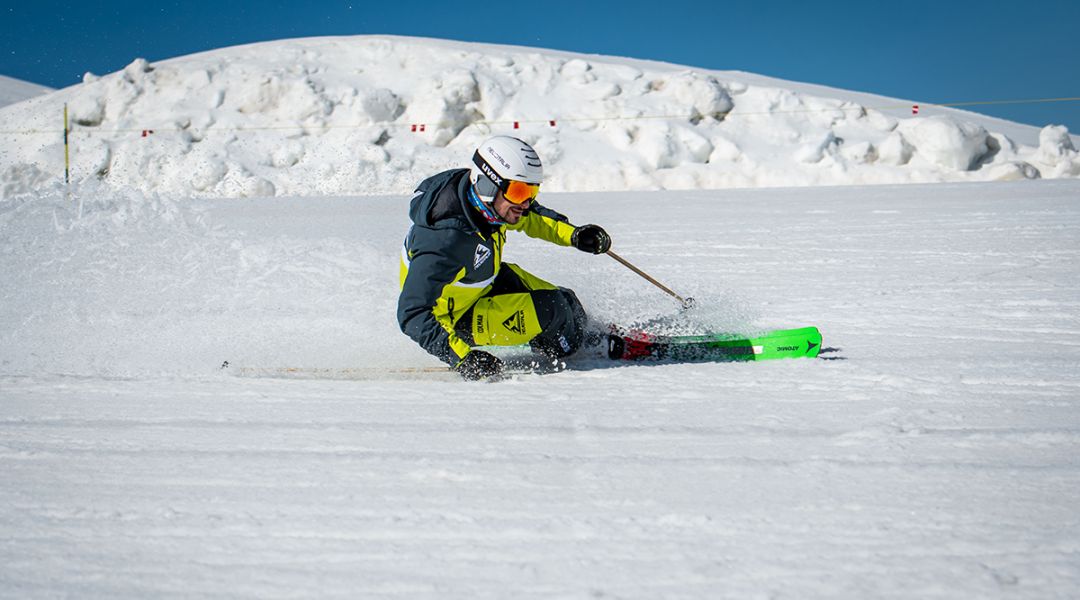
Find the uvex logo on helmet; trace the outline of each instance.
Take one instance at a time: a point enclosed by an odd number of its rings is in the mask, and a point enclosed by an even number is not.
[[[480,167],[486,176],[492,180],[496,185],[501,187],[503,184],[503,178],[500,176],[485,162],[480,165]]]

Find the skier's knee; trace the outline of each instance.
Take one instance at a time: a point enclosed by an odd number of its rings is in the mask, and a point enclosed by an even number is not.
[[[573,292],[563,287],[555,290],[546,290],[534,292],[534,305],[541,323],[541,332],[529,343],[534,350],[552,357],[564,357],[575,353],[583,344],[586,320],[584,310]]]

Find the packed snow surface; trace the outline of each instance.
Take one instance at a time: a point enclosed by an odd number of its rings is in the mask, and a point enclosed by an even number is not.
[[[700,305],[681,316],[672,300],[612,260],[511,235],[506,258],[577,292],[595,320],[624,323],[653,321],[683,332],[817,325],[833,358],[754,363],[625,365],[586,355],[561,374],[520,376],[496,383],[467,383],[435,374],[384,371],[438,364],[397,331],[394,314],[407,196],[201,200],[113,192],[101,182],[77,187],[71,199],[47,194],[0,200],[0,597],[43,597],[656,598],[1044,598],[1072,596],[1080,583],[1080,181],[1044,181],[754,190],[542,194],[546,205],[608,229],[620,254]],[[362,367],[364,376],[349,380],[247,379],[217,368],[227,359],[235,366]]]
[[[63,181],[65,163],[62,130],[64,104],[69,105],[72,178],[99,180],[116,189],[205,197],[346,195],[409,193],[418,174],[458,165],[484,137],[511,132],[536,146],[545,163],[545,188],[550,191],[604,191],[1003,180],[1080,177],[1080,156],[1067,129],[1050,123],[1041,129],[923,103],[917,116],[912,114],[913,102],[778,80],[738,71],[713,71],[662,63],[516,47],[387,36],[292,39],[235,47],[153,63],[138,58],[119,73],[86,76],[82,84],[0,110],[5,135],[0,142],[0,191],[5,197],[37,192]]]

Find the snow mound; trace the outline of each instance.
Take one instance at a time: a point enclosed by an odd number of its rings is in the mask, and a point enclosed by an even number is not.
[[[2,122],[21,132],[0,142],[0,173],[5,173],[4,196],[28,192],[63,177],[64,155],[59,125],[65,102],[72,122],[72,177],[104,181],[110,188],[182,196],[221,197],[406,193],[430,172],[465,164],[472,148],[488,135],[509,132],[536,145],[547,165],[545,188],[552,191],[642,190],[953,181],[1078,176],[1080,162],[1064,127],[1050,127],[1040,134],[1038,147],[1027,146],[965,118],[975,115],[942,108],[926,118],[891,114],[848,98],[830,98],[760,83],[762,78],[736,72],[711,72],[667,64],[512,47],[384,36],[287,40],[229,48],[151,64],[139,58],[119,72],[100,77],[88,74],[80,85],[1,109]]]
[[[1040,131],[1039,144],[1037,154],[1039,162],[1046,165],[1049,177],[1074,177],[1080,175],[1080,160],[1078,160],[1078,153],[1072,142],[1067,129],[1063,126],[1049,126]]]

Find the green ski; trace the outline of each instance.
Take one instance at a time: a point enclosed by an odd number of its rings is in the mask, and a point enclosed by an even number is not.
[[[632,360],[649,359],[663,359],[683,361],[754,361],[791,358],[816,357],[821,349],[822,335],[816,327],[765,332],[759,335],[719,334],[683,336],[658,336],[640,332],[617,332],[608,336],[608,357],[614,359]]]

